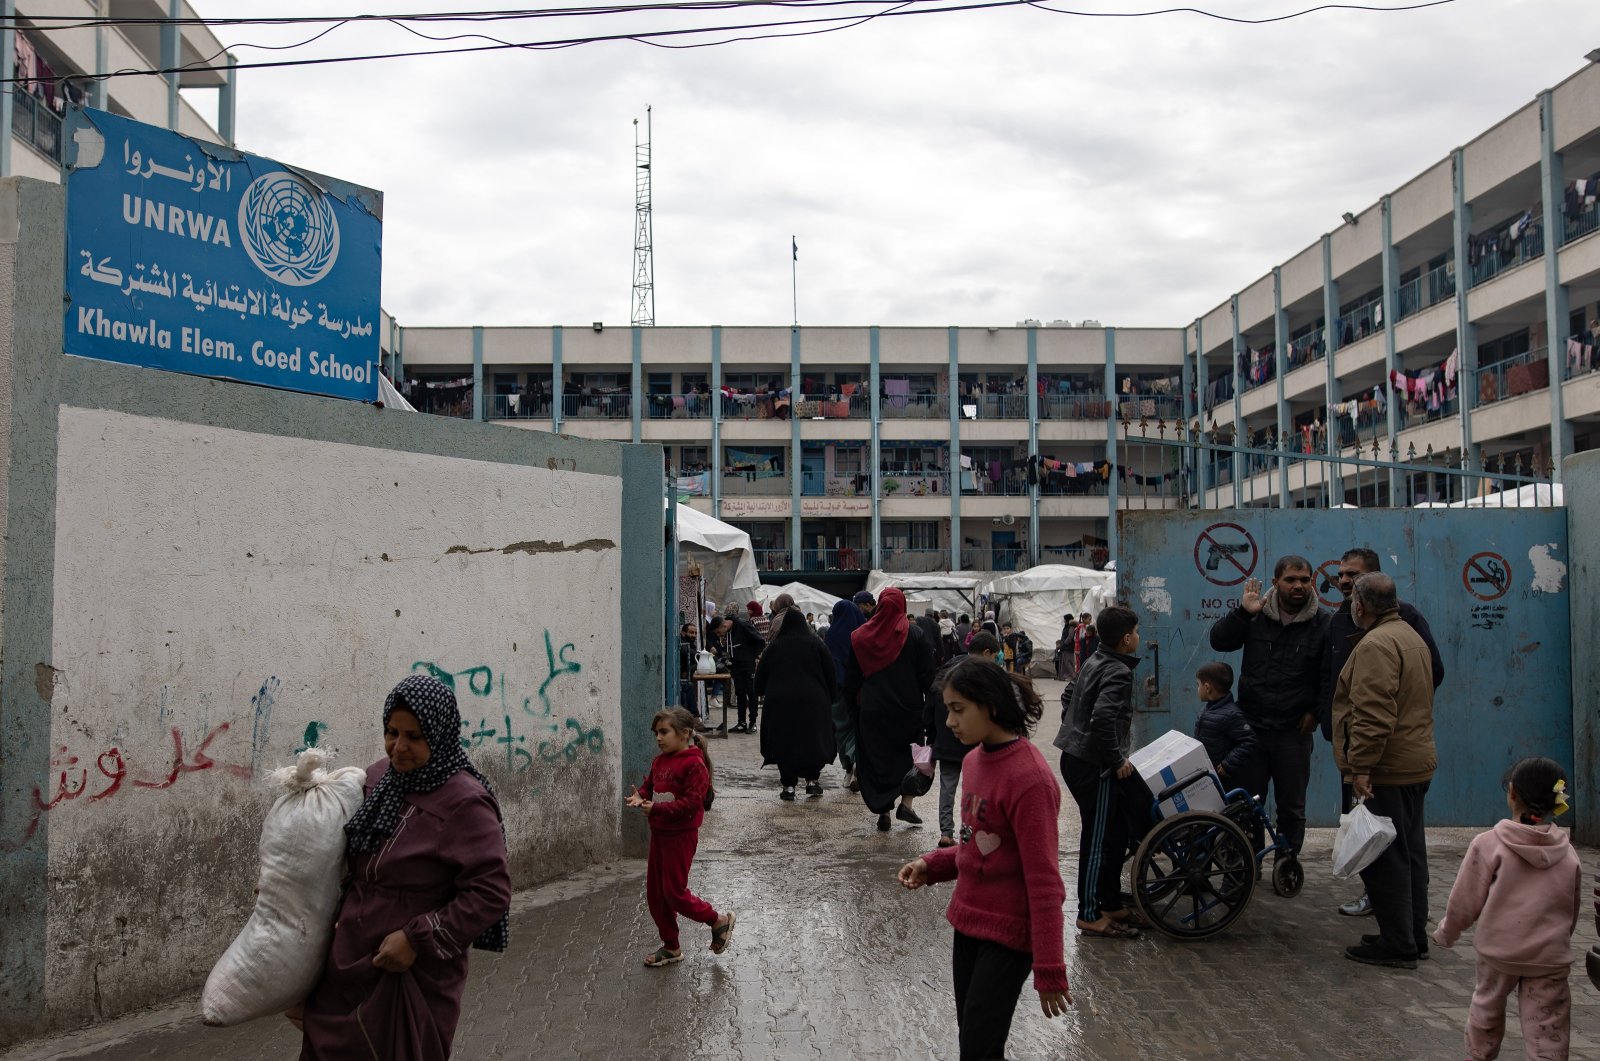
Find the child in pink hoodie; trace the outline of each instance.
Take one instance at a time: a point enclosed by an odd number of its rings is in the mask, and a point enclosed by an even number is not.
[[[1464,859],[1448,901],[1445,915],[1432,936],[1435,942],[1449,949],[1466,929],[1476,923],[1477,980],[1465,1035],[1468,1053],[1473,1061],[1497,1058],[1504,1033],[1506,997],[1516,989],[1527,1059],[1567,1059],[1569,1049],[1571,940],[1581,905],[1582,867],[1567,833],[1551,821],[1567,809],[1563,768],[1547,758],[1525,758],[1513,766],[1503,782],[1512,819],[1501,821],[1491,830],[1475,837]]]

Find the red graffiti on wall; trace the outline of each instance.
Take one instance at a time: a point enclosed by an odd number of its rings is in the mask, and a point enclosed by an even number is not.
[[[129,781],[134,788],[169,789],[185,774],[219,769],[232,776],[248,778],[253,774],[249,765],[218,764],[208,753],[209,746],[219,736],[229,730],[231,724],[225,722],[209,730],[191,757],[185,755],[183,738],[180,728],[170,730],[173,747],[171,765],[165,776],[153,779],[131,775],[121,749],[114,746],[98,754],[94,764],[95,770],[109,783],[87,798],[89,803],[98,802],[112,797],[123,790],[124,781]],[[56,774],[53,797],[47,800],[40,786],[34,786],[32,797],[35,810],[21,838],[13,843],[0,845],[0,849],[15,850],[27,842],[37,830],[43,816],[62,804],[82,798],[91,788],[90,771],[64,744],[50,760],[50,770]]]

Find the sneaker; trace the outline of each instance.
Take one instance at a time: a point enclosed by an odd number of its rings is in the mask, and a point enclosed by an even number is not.
[[[1361,937],[1363,945],[1381,946],[1381,936],[1377,934],[1368,934]],[[1424,944],[1417,947],[1417,960],[1422,961],[1429,960],[1430,956],[1428,947]]]
[[[796,792],[794,787],[790,786],[784,786],[781,791],[780,796],[781,800],[793,802],[796,798]]]
[[[811,779],[806,786],[806,792],[808,796],[819,796],[823,795],[823,789],[818,779]]]
[[[1373,915],[1372,904],[1368,895],[1364,893],[1359,897],[1338,907],[1340,915],[1355,917]]]
[[[1365,964],[1393,968],[1413,970],[1417,968],[1417,958],[1407,957],[1388,950],[1378,945],[1363,943],[1345,948],[1345,956],[1351,960]]]
[[[744,723],[741,722],[736,724],[730,729],[729,733],[737,733],[742,734],[750,732]]]

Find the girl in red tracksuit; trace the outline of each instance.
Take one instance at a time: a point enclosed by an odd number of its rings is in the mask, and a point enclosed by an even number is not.
[[[660,750],[642,784],[629,795],[626,805],[642,809],[648,815],[651,837],[647,867],[647,902],[663,945],[643,960],[652,969],[683,961],[677,922],[677,914],[712,927],[711,952],[721,954],[728,946],[737,918],[731,911],[719,915],[712,906],[688,890],[688,875],[698,842],[698,831],[712,798],[709,755],[704,741],[696,731],[693,716],[680,706],[659,711],[651,723]]]

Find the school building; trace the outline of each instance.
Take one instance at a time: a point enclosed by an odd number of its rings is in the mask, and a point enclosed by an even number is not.
[[[1111,512],[1124,507],[1399,505],[1458,498],[1463,482],[1444,475],[1343,473],[1283,455],[1309,452],[1558,477],[1561,457],[1600,444],[1600,211],[1600,64],[1592,62],[1325,235],[1308,219],[1308,247],[1188,323],[1157,329],[1030,321],[1007,327],[630,327],[598,322],[540,328],[386,326],[384,364],[421,411],[598,438],[659,442],[680,496],[750,532],[766,571],[1011,569],[1041,562],[1098,563],[1108,558]],[[1129,442],[1130,437],[1175,439],[1179,423],[1205,431],[1207,441],[1271,454]]]

